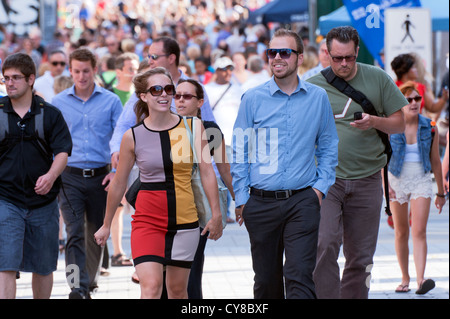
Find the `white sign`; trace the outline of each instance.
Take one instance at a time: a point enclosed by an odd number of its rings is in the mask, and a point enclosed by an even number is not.
[[[394,8],[385,10],[385,70],[395,81],[396,77],[391,67],[391,62],[397,55],[408,53],[416,53],[421,57],[427,71],[432,75],[432,39],[431,16],[428,9],[420,8]]]

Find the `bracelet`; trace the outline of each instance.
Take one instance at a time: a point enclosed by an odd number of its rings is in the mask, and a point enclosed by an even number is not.
[[[439,197],[444,198],[446,197],[445,194],[441,194],[437,193],[435,195]]]

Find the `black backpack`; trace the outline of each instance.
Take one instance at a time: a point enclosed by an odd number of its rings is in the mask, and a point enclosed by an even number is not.
[[[40,112],[34,116],[35,126],[35,134],[36,140],[39,146],[44,153],[51,157],[53,155],[49,153],[49,149],[46,142],[44,134],[44,118],[45,106],[46,102],[42,98],[38,96],[34,96],[35,102],[37,102],[40,108]],[[9,125],[8,114],[4,110],[4,103],[0,103],[0,143],[8,136],[9,132]]]

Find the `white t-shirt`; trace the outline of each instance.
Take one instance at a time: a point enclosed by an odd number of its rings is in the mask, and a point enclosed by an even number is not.
[[[34,85],[34,89],[43,96],[44,100],[50,103],[51,103],[52,99],[55,95],[54,88],[53,90],[54,79],[50,71],[45,71],[45,73],[41,76],[37,78]]]
[[[223,96],[223,94],[230,84],[218,84],[215,82],[211,82],[205,85],[205,90],[209,98],[211,107],[216,121],[224,135],[225,143],[227,146],[231,146],[232,142],[233,127],[237,116],[241,100],[242,91],[239,85],[233,83],[226,93]]]
[[[41,76],[37,78],[33,87],[35,91],[39,93],[43,96],[44,100],[50,103],[55,95],[54,89],[53,87],[55,78],[52,76],[50,71],[45,71],[45,73]],[[70,76],[70,73],[66,70],[65,69],[61,75],[68,76]]]

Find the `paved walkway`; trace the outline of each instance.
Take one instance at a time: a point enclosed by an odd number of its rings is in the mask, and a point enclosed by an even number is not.
[[[394,248],[394,231],[386,224],[386,215],[383,213],[371,281],[370,299],[449,299],[449,206],[447,202],[442,214],[438,215],[433,205],[428,225],[428,256],[426,272],[426,278],[433,278],[436,282],[436,288],[424,296],[419,296],[414,293],[416,289],[414,262],[410,256],[411,292],[404,294],[395,293],[394,290],[401,281],[401,275],[398,265]],[[205,299],[252,299],[253,274],[248,237],[245,226],[240,227],[236,224],[229,224],[224,231],[223,237],[217,242],[209,241],[206,247],[206,255],[203,280],[203,291]],[[102,276],[99,281],[99,288],[93,296],[94,299],[132,299],[139,298],[140,294],[139,285],[132,283],[131,278],[133,267],[113,267],[109,269],[110,275],[106,277]],[[52,293],[52,299],[66,299],[70,291],[66,282],[64,272],[65,264],[63,255],[61,255],[58,264],[58,269],[54,274],[54,287]],[[31,286],[31,274],[23,273],[17,283],[17,298],[32,299]],[[125,216],[124,247],[129,254],[130,216]],[[339,260],[342,269],[344,261],[342,256]]]

